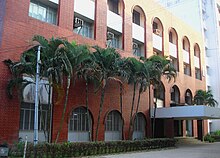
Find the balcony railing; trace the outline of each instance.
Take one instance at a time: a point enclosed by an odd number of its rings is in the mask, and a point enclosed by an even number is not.
[[[74,6],[74,11],[92,20],[94,20],[95,10],[95,3],[93,1],[89,0],[75,0],[74,3],[75,1]]]
[[[170,42],[169,43],[169,50],[170,56],[172,56],[176,58],[177,58],[177,46],[174,44]]]
[[[48,0],[56,4],[59,4],[59,0]]]
[[[153,47],[159,50],[160,51],[162,51],[162,37],[153,33]]]
[[[144,37],[145,31],[144,33],[144,28],[134,23],[132,23],[132,37],[137,40],[143,43],[144,43]]]
[[[198,68],[200,68],[200,64],[199,59],[198,57],[194,56],[194,66]]]
[[[183,54],[183,60],[184,62],[189,64],[189,52],[185,51],[187,50],[182,50]]]
[[[157,108],[161,108],[164,107],[164,101],[160,99],[157,99],[156,105],[157,103]],[[154,99],[155,99],[155,98],[154,97]]]
[[[107,12],[107,25],[108,27],[113,29],[121,33],[122,33],[122,17],[120,15],[116,14],[113,12],[109,10]]]

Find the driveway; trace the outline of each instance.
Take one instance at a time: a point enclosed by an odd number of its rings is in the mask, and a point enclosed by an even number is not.
[[[163,150],[157,151],[139,152],[113,155],[101,156],[93,157],[96,158],[220,158],[220,142],[216,142],[218,143],[213,143],[197,144],[183,145],[176,147],[178,148],[174,148]]]

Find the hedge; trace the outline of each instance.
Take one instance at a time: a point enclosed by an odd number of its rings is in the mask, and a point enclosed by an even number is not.
[[[92,155],[107,154],[123,152],[135,151],[142,150],[158,149],[170,147],[174,147],[176,142],[174,139],[164,138],[162,139],[147,139],[143,140],[127,141],[122,141],[100,142],[92,142],[74,143],[70,143],[68,142],[60,144],[48,144],[50,143],[38,144],[36,147],[36,153],[38,158],[55,158],[74,157],[87,156]],[[11,157],[22,156],[23,151],[22,153],[23,148],[22,148],[20,143],[11,148],[10,153],[9,153]],[[27,148],[26,157],[33,157],[34,153],[34,149],[33,144],[28,144]]]

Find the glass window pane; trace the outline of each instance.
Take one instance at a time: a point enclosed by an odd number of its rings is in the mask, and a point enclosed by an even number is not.
[[[34,110],[31,110],[31,115],[30,126],[30,130],[34,130]]]
[[[25,116],[24,120],[25,118],[24,128],[25,130],[29,130],[30,118],[30,110],[25,110]]]
[[[20,114],[20,129],[23,130],[24,129],[23,125],[24,117],[24,110],[21,109]]]

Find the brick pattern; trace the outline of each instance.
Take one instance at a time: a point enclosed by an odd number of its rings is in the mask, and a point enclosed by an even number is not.
[[[60,0],[59,11],[58,15],[59,17],[57,26],[43,22],[28,16],[29,1],[25,0],[13,1],[15,0],[6,0],[6,7],[2,37],[2,41],[0,49],[0,61],[5,60],[9,58],[13,60],[18,60],[21,53],[31,44],[31,38],[36,34],[42,35],[47,38],[56,37],[67,37],[70,41],[75,40],[78,44],[98,45],[102,47],[106,47],[106,39],[107,23],[106,19],[107,15],[107,0],[96,0],[96,5],[94,31],[95,39],[89,39],[73,33],[74,0]],[[4,141],[11,143],[14,141],[18,140],[19,123],[20,115],[20,105],[18,97],[16,95],[12,100],[8,99],[5,89],[8,81],[11,76],[7,67],[1,61],[0,64],[0,119],[0,143]],[[179,21],[172,17],[173,21],[165,20],[168,15],[168,13],[159,8],[160,12],[156,12],[153,16],[153,10],[156,5],[151,0],[147,6],[145,0],[140,0],[139,3],[143,5],[143,9],[146,13],[146,56],[149,57],[152,53],[152,20],[155,15],[162,19],[163,25],[174,25],[182,29],[179,36],[183,34],[187,34],[193,42],[197,40],[202,47],[202,43],[199,38],[200,36]],[[163,82],[165,86],[165,105],[169,107],[170,99],[170,90],[173,85],[177,85],[180,90],[180,102],[184,104],[185,92],[189,87],[193,95],[197,89],[205,89],[205,78],[201,81],[197,80],[192,77],[184,75],[181,70],[175,83],[168,83],[164,77]],[[72,110],[80,106],[85,106],[85,83],[82,81],[77,81],[76,85],[71,87],[67,109],[64,124],[59,141],[67,141],[68,123],[68,119]],[[119,98],[119,89],[118,85],[114,83],[110,83],[106,92],[103,112],[101,118],[101,122],[99,134],[99,140],[104,140],[104,118],[106,117],[106,113],[112,110],[116,110],[120,111]],[[128,0],[125,2],[123,26],[124,36],[123,40],[124,50],[119,50],[122,56],[132,56],[132,24],[131,26],[132,19],[131,8],[135,5],[133,1]],[[123,113],[125,138],[128,138],[129,119],[130,113],[132,94],[132,86],[125,85],[125,93],[123,97]],[[97,118],[99,107],[100,93],[94,94],[92,85],[90,85],[89,96],[89,108],[92,114],[93,120],[93,139],[95,134],[95,129],[97,122]],[[145,115],[147,122],[146,136],[151,136],[151,121],[149,115],[149,94],[147,90],[142,96],[139,111]],[[63,104],[59,105],[54,105],[53,124],[53,140],[55,139],[59,126],[59,122],[62,114]],[[173,136],[173,120],[165,120],[165,134],[168,138]],[[168,47],[164,44],[165,56]],[[166,33],[164,33],[164,38],[168,39]],[[164,26],[164,30],[168,28],[168,26]],[[184,66],[180,64],[180,69]],[[153,103],[153,99],[151,98],[151,103]],[[179,60],[183,60],[181,56]],[[152,89],[150,94],[153,94]],[[197,130],[194,124],[195,131]]]

